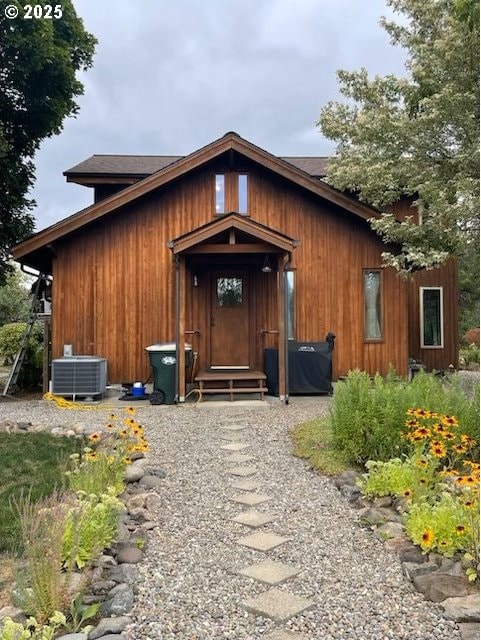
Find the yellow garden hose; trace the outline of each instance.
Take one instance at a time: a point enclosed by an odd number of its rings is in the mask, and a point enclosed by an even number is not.
[[[48,392],[43,395],[43,399],[50,402],[54,402],[59,409],[100,411],[105,410],[119,409],[119,405],[99,404],[93,405],[85,403],[70,401],[60,396],[55,395],[50,392]]]

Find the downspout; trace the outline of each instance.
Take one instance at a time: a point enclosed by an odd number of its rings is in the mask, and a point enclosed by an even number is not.
[[[288,294],[287,271],[291,264],[291,260],[292,256],[290,252],[287,254],[288,258],[283,270],[284,302],[284,325],[285,329],[284,334],[284,344],[283,346],[285,354],[285,404],[289,405],[289,376],[288,343],[288,325],[289,307]]]
[[[179,342],[180,336],[179,332],[180,310],[180,280],[179,259],[179,255],[174,255],[175,273],[175,343],[176,347],[175,368],[175,397],[174,399],[175,403],[179,403]]]

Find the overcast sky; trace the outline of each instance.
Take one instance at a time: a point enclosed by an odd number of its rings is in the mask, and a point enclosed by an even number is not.
[[[332,144],[322,137],[315,125],[321,108],[327,101],[339,99],[335,71],[340,68],[352,70],[365,66],[371,74],[403,73],[402,51],[391,46],[387,35],[378,23],[380,15],[391,15],[382,0],[103,0],[73,0],[78,14],[84,21],[85,26],[99,41],[92,69],[81,76],[86,91],[79,101],[80,111],[76,119],[67,119],[62,134],[44,142],[36,158],[37,180],[33,195],[37,202],[37,231],[90,204],[93,198],[91,189],[65,182],[62,172],[95,153],[116,154],[185,155],[232,130],[275,155],[326,155],[333,152]]]

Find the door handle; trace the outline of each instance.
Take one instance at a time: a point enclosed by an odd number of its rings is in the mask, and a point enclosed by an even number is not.
[[[215,326],[215,320],[214,316],[211,315],[210,322],[210,326],[213,327]]]

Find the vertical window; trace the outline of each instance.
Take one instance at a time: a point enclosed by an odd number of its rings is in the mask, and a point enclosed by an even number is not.
[[[243,214],[248,214],[248,176],[245,174],[239,174],[237,182],[238,184],[238,213]]]
[[[420,328],[421,348],[443,348],[443,292],[442,287],[420,287]]]
[[[225,212],[225,174],[216,174],[215,179],[215,211],[217,215]]]
[[[294,324],[295,316],[294,277],[295,272],[291,270],[286,271],[287,293],[286,291],[287,299],[287,338],[293,340],[294,336],[295,322]]]
[[[381,340],[382,336],[381,301],[381,274],[380,270],[364,270],[364,338],[367,340]]]

